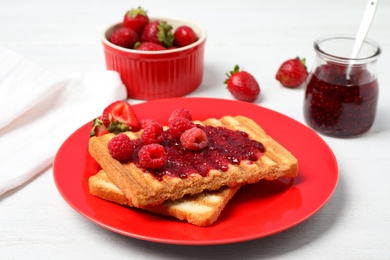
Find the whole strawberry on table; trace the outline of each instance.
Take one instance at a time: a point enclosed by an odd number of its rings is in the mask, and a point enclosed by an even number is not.
[[[306,80],[308,76],[307,68],[305,62],[307,61],[304,59],[300,59],[299,57],[295,57],[297,58],[287,60],[284,62],[282,64],[279,68],[275,76],[276,80],[277,80],[285,87],[292,88],[296,88],[302,85]]]
[[[227,84],[227,88],[234,97],[239,100],[249,102],[253,102],[257,99],[260,94],[260,87],[257,81],[253,75],[246,71],[240,69],[238,65],[236,65],[233,70],[226,74],[228,78],[226,79],[224,83]]]

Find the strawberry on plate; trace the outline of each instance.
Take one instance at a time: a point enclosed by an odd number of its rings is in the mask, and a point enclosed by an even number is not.
[[[107,128],[101,119],[101,117],[100,117],[93,119],[92,123],[92,127],[90,133],[90,137],[95,136],[101,136],[106,134],[109,133],[108,129]]]
[[[114,102],[104,109],[102,116],[102,120],[104,124],[107,128],[109,132],[117,133],[125,131],[131,131],[135,132],[141,129],[140,123],[132,107],[128,102],[120,100]]]
[[[165,21],[156,20],[156,21],[151,22],[146,25],[141,35],[141,42],[151,42],[162,45],[166,47],[171,47],[173,44],[174,38],[172,32],[172,26],[170,25]]]
[[[227,88],[236,99],[248,102],[254,102],[258,97],[260,93],[260,86],[256,80],[251,74],[246,71],[240,70],[239,65],[235,65],[234,70],[226,74],[228,77],[224,83],[227,84]]]
[[[123,21],[123,27],[132,29],[133,30],[139,35],[141,34],[144,28],[149,22],[149,18],[146,11],[140,7],[136,8],[138,9],[132,9],[127,12],[124,16]]]
[[[180,26],[175,30],[174,35],[174,41],[175,45],[179,47],[183,47],[191,44],[197,41],[198,39],[197,35],[195,33],[191,27],[187,26]]]
[[[307,68],[306,67],[305,63],[305,59],[301,59],[298,57],[284,61],[278,70],[275,77],[284,87],[292,88],[296,88],[303,84],[306,80],[308,76]]]

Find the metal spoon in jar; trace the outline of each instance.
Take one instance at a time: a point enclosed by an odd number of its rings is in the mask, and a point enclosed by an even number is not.
[[[351,59],[356,59],[364,42],[364,41],[372,23],[377,7],[377,0],[369,0],[366,7],[358,32],[356,38],[353,48],[351,56]],[[347,78],[349,79],[352,66],[348,66],[347,74]]]

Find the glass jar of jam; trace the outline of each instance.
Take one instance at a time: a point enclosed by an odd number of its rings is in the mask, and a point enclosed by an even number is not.
[[[357,58],[348,58],[351,54],[355,40],[354,36],[338,35],[319,38],[314,43],[314,48],[316,53],[316,57],[314,65],[311,70],[306,83],[304,102],[304,117],[307,124],[315,130],[323,134],[336,137],[346,137],[359,135],[369,130],[374,122],[376,111],[379,91],[377,77],[377,59],[381,52],[379,45],[372,40],[366,39],[361,49]]]

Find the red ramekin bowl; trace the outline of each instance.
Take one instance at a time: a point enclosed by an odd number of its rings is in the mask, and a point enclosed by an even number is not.
[[[193,91],[200,86],[203,78],[204,62],[204,53],[206,38],[206,32],[204,28],[193,22],[177,19],[158,17],[149,19],[152,21],[157,20],[165,21],[173,27],[172,33],[178,27],[182,25],[190,26],[198,36],[198,40],[194,43],[184,47],[160,51],[140,51],[132,49],[123,48],[113,44],[108,40],[114,30],[122,26],[122,23],[118,23],[108,28],[104,33],[102,40],[104,50],[107,69],[116,71],[120,74],[122,81],[127,88],[128,98],[147,100],[183,96]]]

